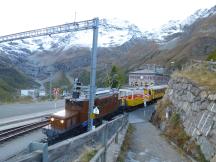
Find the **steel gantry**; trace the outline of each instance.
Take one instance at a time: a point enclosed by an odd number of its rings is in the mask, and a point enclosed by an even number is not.
[[[100,19],[96,18],[95,19],[70,23],[65,24],[61,25],[53,26],[29,31],[12,34],[3,36],[0,36],[0,43],[5,42],[17,40],[30,38],[43,36],[57,34],[71,32],[93,29],[93,38],[91,56],[91,66],[90,85],[89,105],[88,114],[88,130],[91,130],[93,125],[93,120],[91,117],[93,112],[96,87],[95,83],[96,81],[96,72],[97,52],[97,44],[98,36],[99,20]]]

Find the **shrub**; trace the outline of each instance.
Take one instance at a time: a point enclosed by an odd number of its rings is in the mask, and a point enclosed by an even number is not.
[[[178,113],[174,112],[171,117],[170,120],[171,124],[175,127],[179,125],[180,123],[180,115]]]
[[[94,157],[97,152],[97,150],[95,149],[90,149],[90,148],[86,150],[87,151],[83,153],[85,154],[82,154],[81,158],[80,156],[80,161],[83,162],[88,162]]]
[[[183,149],[185,145],[186,145],[190,138],[186,133],[184,130],[184,129],[181,123],[180,116],[178,113],[174,112],[171,117],[170,120],[169,120],[164,133],[167,137],[177,144],[179,147]]]
[[[207,58],[207,61],[212,61],[210,60],[216,61],[216,50],[215,50],[209,54]]]
[[[167,107],[171,107],[172,103],[171,102],[168,98],[163,98],[163,99],[158,101],[156,107],[156,112],[153,118],[153,124],[157,125],[158,126],[161,122],[162,121],[166,120],[165,119],[165,111]]]

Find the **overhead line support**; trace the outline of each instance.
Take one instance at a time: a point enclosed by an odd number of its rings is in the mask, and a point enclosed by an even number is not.
[[[50,27],[33,30],[8,35],[4,36],[0,36],[0,43],[11,41],[36,37],[44,36],[48,35],[50,36],[54,34],[59,34],[63,33],[80,31],[84,30],[93,29],[93,38],[91,56],[91,66],[90,85],[89,105],[88,114],[88,130],[91,130],[93,126],[93,120],[91,116],[93,112],[95,95],[96,89],[96,72],[97,52],[97,44],[98,36],[99,20],[100,19],[96,18],[95,19],[77,22],[69,23],[61,25],[53,26]]]

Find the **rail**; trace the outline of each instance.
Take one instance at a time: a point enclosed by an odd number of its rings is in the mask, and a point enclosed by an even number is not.
[[[10,139],[15,137],[26,133],[31,131],[42,127],[46,125],[47,125],[49,120],[47,119],[42,121],[41,121],[28,124],[12,128],[11,128],[4,130],[0,131],[0,143],[4,142]]]

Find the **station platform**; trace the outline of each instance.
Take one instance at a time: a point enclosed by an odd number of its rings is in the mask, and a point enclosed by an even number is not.
[[[47,117],[53,113],[64,109],[65,108],[57,108],[59,109],[49,110],[45,111],[36,113],[21,115],[0,119],[0,131],[3,130],[8,129],[19,126],[26,124],[35,122],[43,120],[41,119]]]

